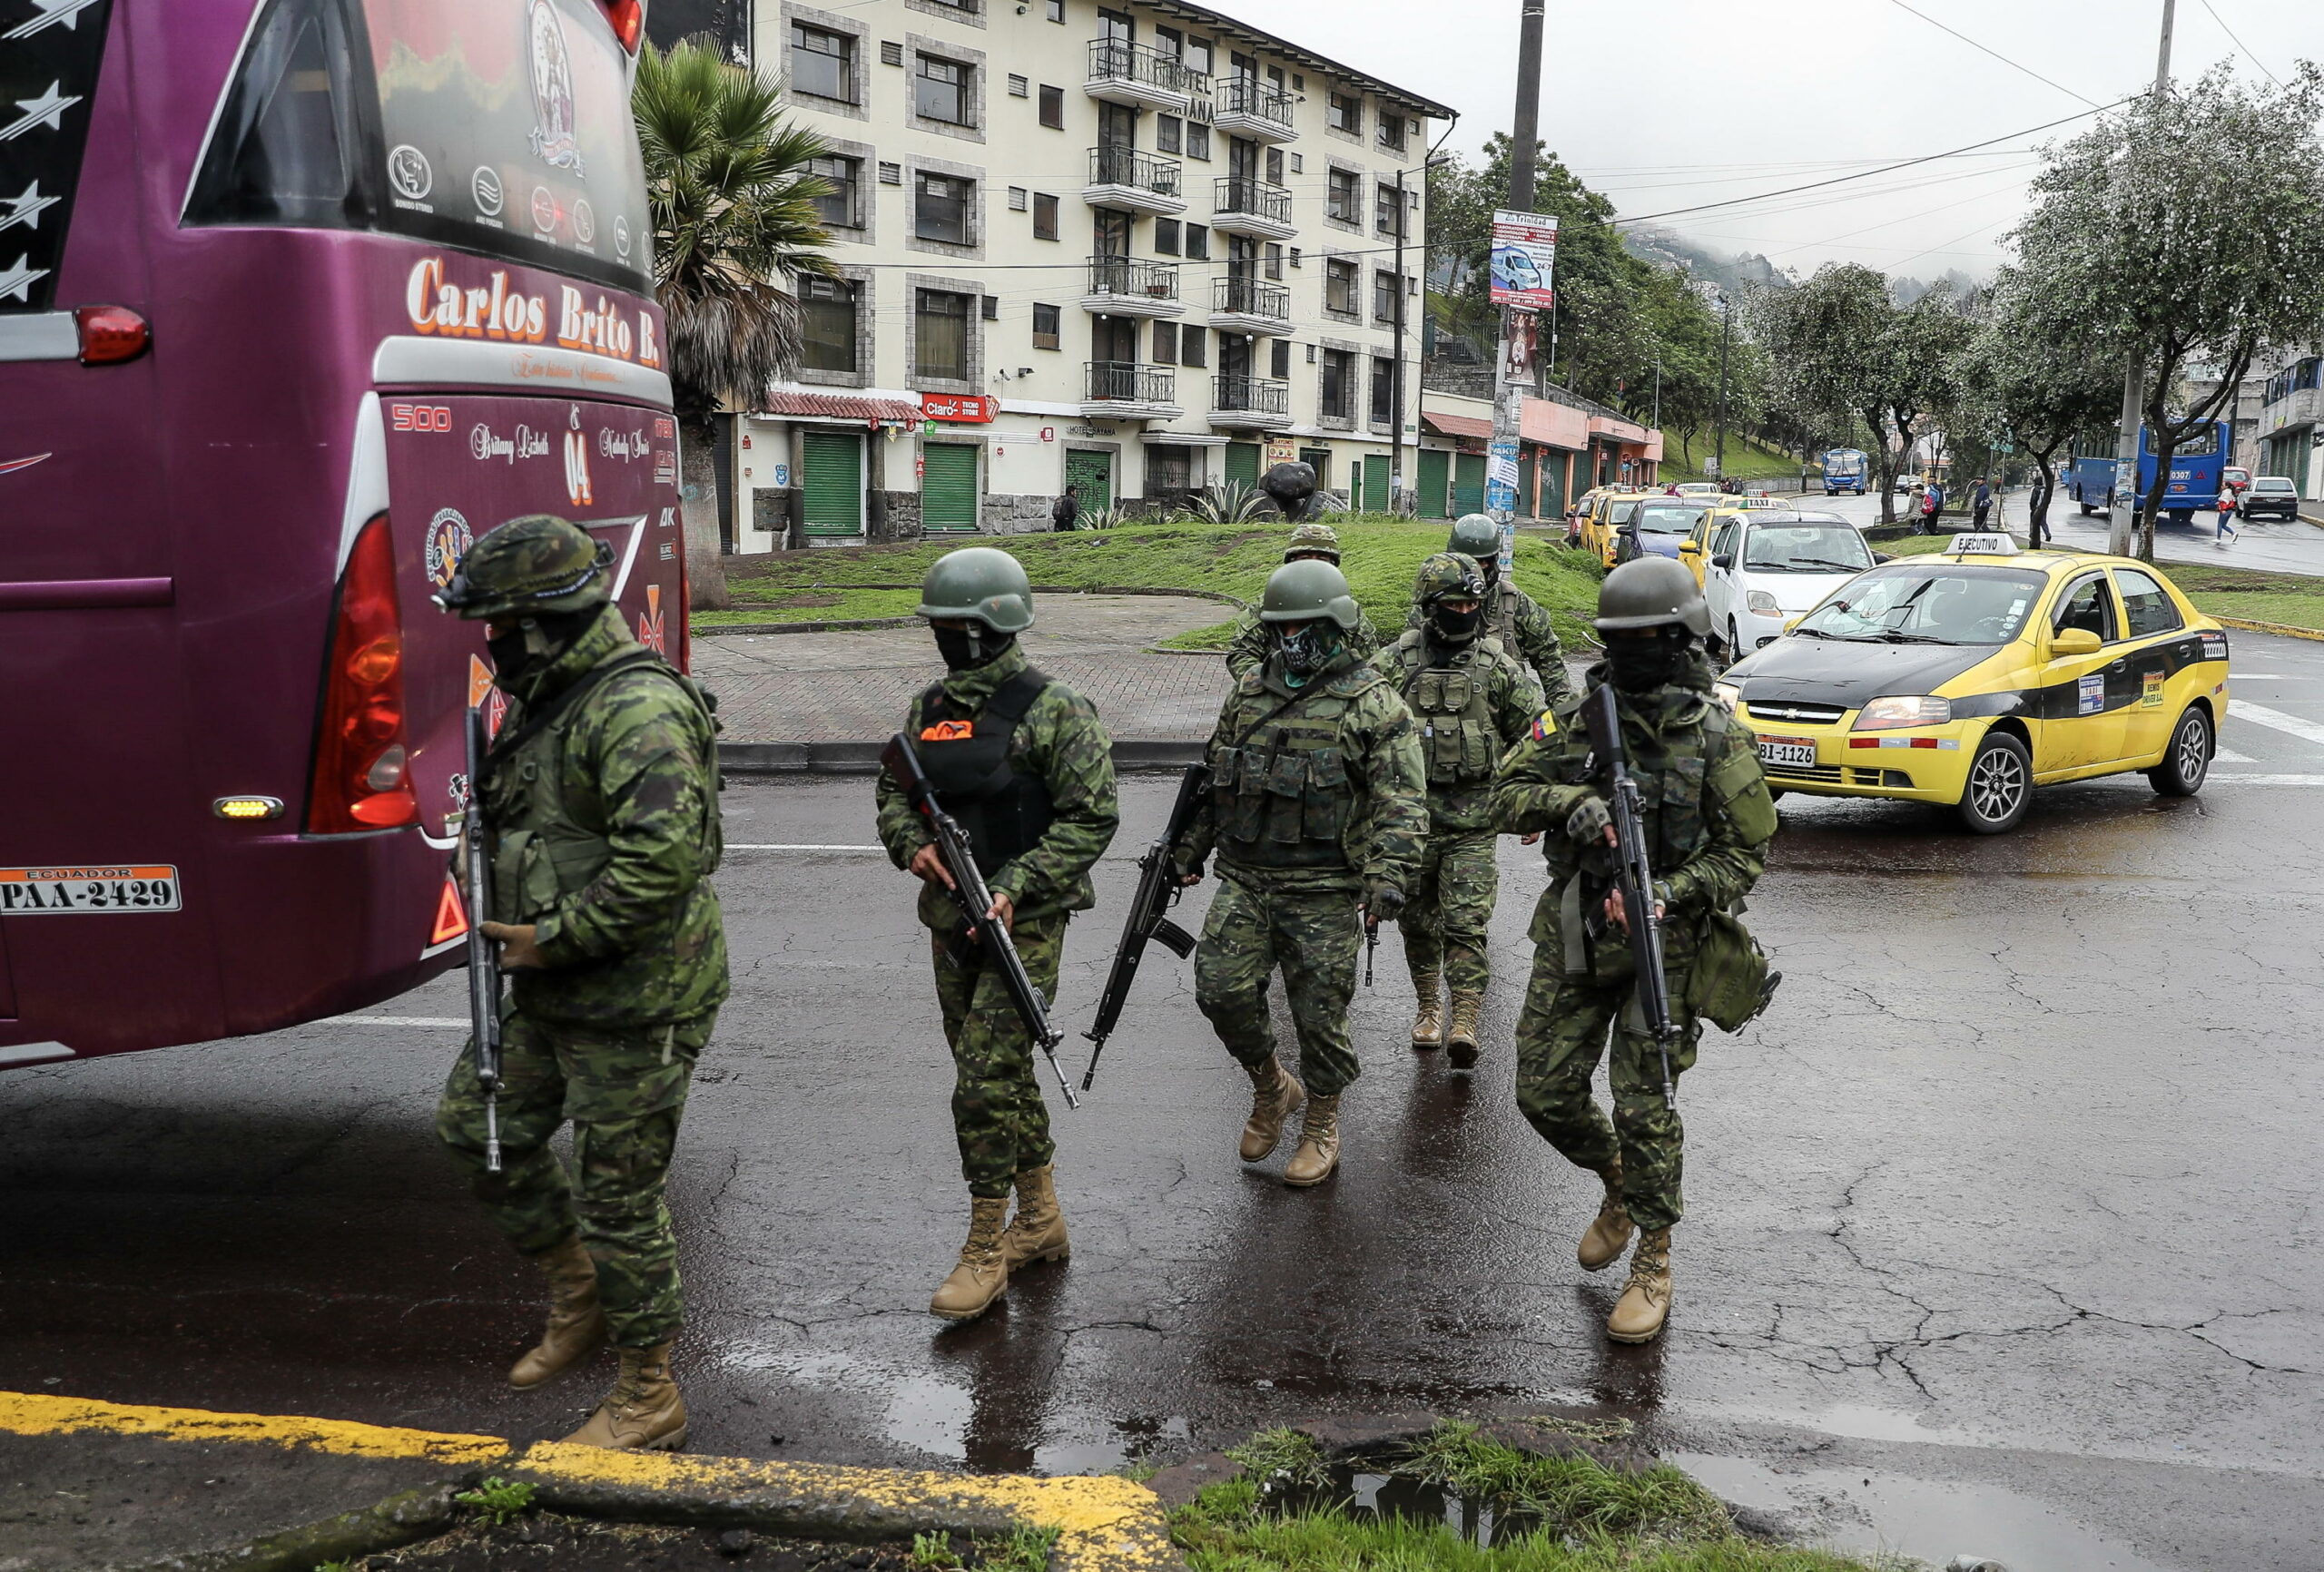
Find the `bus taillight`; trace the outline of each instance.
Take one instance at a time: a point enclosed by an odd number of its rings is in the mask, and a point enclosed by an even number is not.
[[[633,54],[638,51],[644,25],[644,0],[598,0],[615,35],[625,50]]]
[[[417,823],[419,804],[409,781],[404,724],[402,633],[388,516],[383,514],[371,519],[356,539],[342,582],[325,683],[308,827],[312,833],[348,833]]]

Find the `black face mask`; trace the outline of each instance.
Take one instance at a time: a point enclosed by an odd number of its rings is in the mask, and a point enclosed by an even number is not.
[[[579,612],[542,614],[520,623],[515,631],[499,638],[487,638],[487,649],[492,657],[497,681],[507,692],[527,687],[560,657],[599,618],[600,610],[594,608]]]
[[[1431,608],[1430,620],[1433,634],[1439,643],[1451,645],[1461,645],[1473,642],[1481,630],[1483,613],[1481,604],[1464,612],[1455,612],[1442,604]]]
[[[954,629],[939,626],[932,629],[935,644],[949,670],[956,672],[972,669],[987,664],[1005,652],[1014,642],[1014,634],[996,634],[980,624],[970,628]]]
[[[1283,655],[1286,675],[1298,682],[1303,682],[1322,669],[1339,653],[1341,646],[1339,630],[1324,622],[1304,624],[1290,633],[1278,633],[1277,643]]]
[[[1685,639],[1664,636],[1649,640],[1617,639],[1609,642],[1607,649],[1611,681],[1618,690],[1636,693],[1646,693],[1671,682],[1679,671],[1688,644]]]

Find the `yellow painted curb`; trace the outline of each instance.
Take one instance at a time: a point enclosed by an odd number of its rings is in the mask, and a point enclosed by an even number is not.
[[[2219,615],[2215,614],[2207,614],[2227,627],[2276,634],[2324,643],[2324,631]]]
[[[69,1397],[0,1392],[0,1432],[29,1436],[95,1432],[182,1441],[230,1441],[305,1449],[350,1457],[411,1459],[463,1467],[481,1465],[507,1456],[511,1447],[505,1439],[477,1435],[451,1434],[303,1417],[224,1413],[196,1410],[133,1406]]]

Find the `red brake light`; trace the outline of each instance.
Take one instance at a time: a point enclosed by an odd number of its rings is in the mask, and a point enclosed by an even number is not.
[[[599,0],[609,24],[625,50],[634,54],[637,52],[643,34],[645,9],[643,0]]]
[[[115,364],[134,360],[151,346],[151,327],[140,314],[121,306],[81,306],[74,312],[80,347],[79,359],[84,365]]]
[[[317,743],[308,829],[315,834],[344,833],[417,823],[419,812],[409,775],[409,754],[405,741],[400,615],[388,516],[381,514],[367,524],[356,540],[343,577],[325,674],[321,725]]]

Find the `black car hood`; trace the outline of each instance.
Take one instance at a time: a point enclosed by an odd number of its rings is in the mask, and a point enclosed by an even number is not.
[[[1854,709],[1878,696],[1929,694],[1946,682],[2002,653],[2007,645],[1947,645],[1830,640],[1794,634],[1778,639],[1729,669],[1722,679],[1739,687],[1745,703],[1792,702],[1838,704]]]

